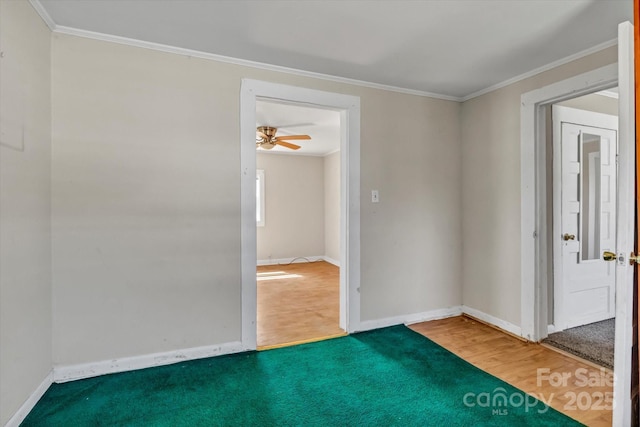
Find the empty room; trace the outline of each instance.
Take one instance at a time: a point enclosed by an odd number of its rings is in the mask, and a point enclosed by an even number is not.
[[[0,0],[0,425],[552,425],[637,426],[637,264],[634,34],[638,0],[424,1]],[[601,333],[593,330],[564,341],[558,335],[606,322],[606,359],[584,341]]]

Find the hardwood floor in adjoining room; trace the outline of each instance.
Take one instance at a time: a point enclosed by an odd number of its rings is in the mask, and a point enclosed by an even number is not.
[[[282,345],[312,341],[346,334],[339,326],[339,268],[324,261],[317,262],[262,266],[257,266],[257,342],[259,350]]]
[[[611,406],[613,375],[611,371],[560,353],[535,343],[530,343],[509,335],[468,317],[460,316],[451,318],[413,324],[408,327],[425,336],[473,365],[538,398],[542,396],[555,409],[591,427],[612,426],[612,410],[603,408]]]

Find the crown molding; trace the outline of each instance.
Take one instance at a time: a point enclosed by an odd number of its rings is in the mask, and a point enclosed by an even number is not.
[[[457,102],[464,102],[515,83],[565,64],[613,46],[617,45],[616,38],[522,74],[462,97],[453,96],[381,84],[286,67],[219,55],[183,48],[112,35],[57,25],[50,16],[39,0],[28,0],[52,32],[110,42],[164,52],[182,55],[260,69],[358,86],[405,94]]]
[[[39,0],[30,0],[28,1],[51,31],[55,31],[56,27],[56,24],[43,6]]]
[[[169,53],[182,55],[237,65],[290,74],[358,86],[419,96],[458,102],[462,99],[457,97],[428,92],[369,82],[303,70],[241,59],[173,46],[90,31],[69,27],[56,25],[54,32],[58,33],[137,47]],[[36,2],[39,0],[30,0]]]
[[[473,93],[462,98],[461,101],[464,102],[515,83],[568,63],[613,46],[617,46],[617,39],[613,39],[597,45],[572,55],[566,57],[512,78]]]

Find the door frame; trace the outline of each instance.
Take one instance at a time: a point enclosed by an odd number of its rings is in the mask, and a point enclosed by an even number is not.
[[[545,337],[548,258],[551,249],[547,238],[546,207],[546,153],[544,141],[546,126],[545,107],[550,104],[618,85],[620,89],[618,172],[619,176],[623,176],[635,167],[635,107],[633,25],[628,21],[618,26],[618,62],[626,67],[618,72],[618,64],[614,64],[523,94],[521,98],[521,316],[522,336],[532,341],[538,341]],[[633,294],[633,269],[626,262],[626,254],[623,260],[618,262],[616,268],[616,326],[614,368],[616,380],[613,387],[614,393],[613,425],[629,425],[631,417],[631,378]],[[617,253],[627,253],[634,250],[634,239],[635,219],[632,215],[626,222],[617,221]],[[635,186],[631,187],[624,179],[618,179],[618,210],[622,211],[630,203],[635,203]]]
[[[613,64],[522,94],[521,99],[521,285],[521,324],[522,336],[531,341],[539,341],[546,338],[548,325],[548,277],[550,257],[552,253],[552,244],[547,237],[551,224],[547,223],[547,202],[551,196],[547,190],[547,153],[546,140],[547,120],[547,108],[552,104],[616,86],[618,82],[617,64]]]
[[[553,213],[553,219],[552,230],[555,230],[550,244],[553,249],[553,262],[552,266],[553,278],[553,303],[552,307],[547,306],[547,312],[552,309],[554,316],[553,321],[554,333],[563,330],[566,323],[564,310],[563,277],[564,266],[562,262],[563,258],[562,243],[558,236],[564,232],[560,227],[562,220],[561,182],[562,180],[561,157],[553,155],[553,201],[552,205]],[[552,105],[552,123],[548,123],[553,129],[553,153],[561,153],[561,125],[556,126],[555,117],[564,122],[584,126],[614,130],[616,131],[616,155],[618,151],[618,117],[612,115],[583,110],[559,105]],[[615,246],[607,250],[615,250]]]
[[[257,346],[257,292],[256,269],[257,262],[256,191],[255,179],[256,161],[255,135],[256,117],[256,103],[258,99],[306,105],[312,107],[330,109],[340,111],[340,174],[340,327],[349,333],[359,330],[360,320],[360,97],[250,79],[242,79],[240,94],[241,232],[241,274],[242,346],[244,350],[255,350]]]

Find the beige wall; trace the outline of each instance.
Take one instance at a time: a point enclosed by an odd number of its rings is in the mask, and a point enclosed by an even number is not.
[[[375,320],[464,304],[519,326],[520,322],[520,94],[617,60],[614,47],[460,104],[245,67],[59,34],[51,35],[27,1],[0,1],[0,40],[5,57],[0,61],[3,143],[0,154],[0,423],[5,423],[44,378],[52,366],[89,362],[240,340],[240,187],[239,98],[241,78],[252,78],[359,96],[361,100],[361,321]],[[6,127],[10,116],[25,133],[22,145],[10,138],[16,128]],[[380,203],[370,203],[370,190],[380,191]],[[322,168],[336,167],[328,158]]]
[[[324,244],[324,255],[335,262],[340,262],[340,194],[341,196],[340,179],[340,152],[336,152],[324,157],[324,221],[325,225]]]
[[[372,320],[454,306],[461,304],[461,192],[459,103],[408,95],[256,69],[59,34],[53,34],[53,198],[54,362],[63,365],[241,340],[239,92],[242,78],[252,78],[359,96],[361,100],[361,320]],[[371,204],[368,195],[373,187],[380,190],[381,203]]]
[[[458,305],[461,301],[461,270],[459,258],[462,248],[461,230],[462,210],[461,190],[459,103],[394,94],[377,98],[362,97],[362,116],[363,114],[361,151],[362,173],[361,195],[362,299],[362,316],[364,320],[403,315]],[[371,192],[374,188],[379,190],[380,203],[371,203]]]
[[[51,128],[50,89],[50,32],[27,1],[0,1],[0,48],[4,54],[0,63],[0,425],[4,425],[47,376],[51,369],[51,242],[50,201]]]
[[[463,249],[462,265],[463,271],[463,304],[516,325],[521,325],[520,286],[520,111],[521,94],[593,69],[616,62],[618,56],[615,46],[462,103],[461,113],[462,145]]]
[[[257,168],[265,171],[265,195],[266,207],[264,227],[257,227],[257,260],[272,260],[301,257],[320,256],[324,255],[325,224],[324,219],[324,159],[319,157],[279,154],[257,153]]]
[[[64,35],[50,33],[27,2],[0,1],[2,58],[2,111],[24,104],[24,114],[14,121],[25,128],[23,145],[0,147],[0,321],[0,422],[5,422],[37,387],[51,367],[223,343],[240,340],[240,187],[239,96],[242,77],[360,96],[361,100],[361,321],[376,320],[464,304],[519,326],[520,322],[520,94],[617,60],[614,47],[460,104],[451,102],[320,80]],[[370,190],[380,191],[380,203],[370,203]],[[337,166],[328,158],[321,167],[328,170]],[[2,132],[14,133],[3,117]],[[7,69],[19,63],[19,74]]]
[[[327,256],[338,262],[340,258],[339,234],[340,214],[340,152],[323,157],[292,155],[259,152],[256,157],[257,168],[265,171],[266,224],[262,227],[257,227],[257,260],[264,261],[302,257]]]

